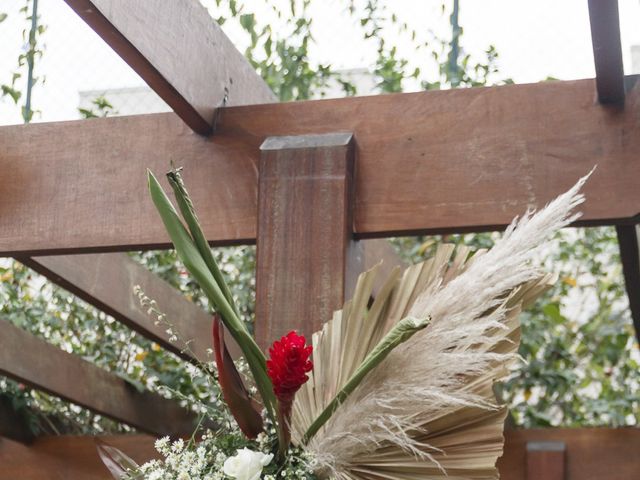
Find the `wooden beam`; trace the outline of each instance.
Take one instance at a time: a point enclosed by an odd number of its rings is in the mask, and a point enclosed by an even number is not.
[[[35,437],[29,426],[26,416],[21,412],[16,411],[12,404],[11,398],[0,393],[0,437],[8,438],[19,442],[26,443],[32,442]]]
[[[616,227],[624,278],[629,301],[629,305],[638,340],[640,343],[640,225],[626,225]]]
[[[566,446],[564,442],[535,441],[527,442],[526,449],[526,480],[565,480],[565,458]]]
[[[19,258],[22,263],[83,300],[184,359],[195,363],[210,361],[212,317],[201,308],[188,300],[169,284],[123,253],[103,253],[96,254],[60,255]],[[381,239],[358,241],[360,256],[358,263],[364,272],[383,260],[374,289],[374,295],[395,266],[405,266],[388,241]],[[135,286],[140,286],[146,295],[157,302],[157,308],[166,315],[167,320],[179,334],[179,341],[171,342],[166,323],[154,324],[155,317],[148,314],[147,309],[142,307],[133,292]],[[234,358],[240,354],[235,343],[231,342],[229,347]],[[353,277],[361,272],[353,271]]]
[[[19,260],[26,265],[95,307],[160,345],[187,360],[205,362],[211,360],[207,353],[211,346],[212,319],[203,309],[188,300],[169,284],[123,253],[106,253],[104,254],[84,254],[69,256],[48,256],[25,258]],[[135,285],[140,286],[146,295],[157,302],[159,310],[166,314],[166,320],[171,323],[179,334],[180,339],[175,342],[170,342],[166,324],[155,325],[156,318],[147,314],[147,308],[142,307],[133,291]],[[189,342],[188,349],[182,340]]]
[[[197,133],[206,134],[212,132],[216,108],[225,105],[239,105],[265,103],[278,101],[275,96],[241,53],[237,50],[202,4],[196,0],[167,1],[163,0],[146,0],[142,2],[133,2],[125,0],[65,0],[67,4],[130,65],[162,99]]]
[[[627,480],[635,477],[640,469],[640,457],[636,454],[640,448],[640,428],[612,428],[552,428],[525,430],[513,430],[505,432],[504,456],[497,461],[502,480],[527,480],[527,445],[531,442],[563,442],[566,447],[565,480]]]
[[[514,430],[505,432],[505,453],[499,461],[501,480],[526,480],[526,450],[528,442],[565,442],[567,451],[566,480],[628,480],[635,479],[640,468],[640,457],[636,454],[640,447],[640,428],[579,428],[571,429],[547,428],[532,430]],[[112,480],[109,474],[98,457],[93,437],[79,436],[38,437],[32,446],[26,446],[16,442],[0,439],[0,480]],[[144,435],[119,435],[99,438],[105,442],[120,449],[139,463],[158,457],[153,446],[155,438]]]
[[[593,101],[594,80],[585,80],[417,93],[226,108],[222,113],[217,135],[209,139],[192,134],[173,113],[6,127],[0,128],[0,165],[5,173],[0,179],[0,255],[146,249],[168,246],[169,241],[145,189],[145,168],[161,173],[169,169],[171,159],[185,167],[185,179],[198,209],[207,238],[214,244],[253,243],[256,237],[259,144],[268,136],[354,131],[358,157],[355,190],[355,231],[358,238],[414,234],[489,230],[501,227],[531,206],[541,206],[574,183],[597,163],[598,169],[585,187],[587,198],[581,224],[637,223],[640,206],[636,161],[640,152],[640,87],[630,89],[625,110],[604,109]]]
[[[141,392],[121,378],[86,361],[77,356],[66,352],[14,326],[7,321],[0,319],[0,336],[2,343],[0,350],[0,373],[31,386],[57,396],[106,416],[135,427],[143,431],[160,435],[193,433],[196,417],[173,401],[150,392]]]
[[[0,480],[114,480],[99,458],[95,438],[88,436],[53,436],[37,438],[31,447],[9,440],[0,438]],[[159,456],[154,448],[155,437],[146,435],[115,435],[98,437],[104,442],[121,450],[139,464]]]
[[[291,137],[270,137],[263,143],[259,169],[258,228],[256,271],[256,338],[261,346],[266,347],[290,330],[302,332],[308,338],[321,327],[344,302],[345,292],[360,272],[361,266],[350,266],[350,250],[355,247],[352,237],[352,217],[354,146],[351,134],[328,134]]]
[[[624,73],[621,44],[618,5],[618,0],[589,0],[588,2],[596,76],[596,83],[599,102],[605,104],[623,104],[625,96],[624,81]]]
[[[29,234],[35,234],[39,240],[24,243],[16,249],[26,255],[165,248],[170,244],[161,221],[150,199],[146,185],[145,169],[149,167],[157,173],[169,171],[171,159],[185,167],[184,176],[203,220],[205,232],[220,244],[255,242],[255,215],[257,192],[257,170],[252,158],[245,156],[238,158],[219,136],[205,138],[195,134],[174,114],[153,114],[149,115],[107,118],[105,122],[90,120],[0,128],[0,164],[6,169],[13,169],[12,180],[0,176],[0,240],[0,251],[6,254]],[[21,142],[29,142],[36,151],[27,152]],[[30,154],[40,162],[39,167],[27,159]],[[40,217],[46,205],[55,207]],[[15,222],[14,230],[3,230]]]

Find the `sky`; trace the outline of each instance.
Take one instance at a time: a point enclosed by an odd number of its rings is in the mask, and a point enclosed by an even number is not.
[[[479,54],[492,43],[498,50],[501,75],[512,78],[516,83],[536,82],[550,76],[562,79],[590,78],[594,76],[587,4],[586,0],[461,0],[460,22],[464,29],[462,45],[468,53]],[[46,51],[37,68],[37,74],[47,80],[34,91],[34,106],[42,112],[36,116],[36,121],[54,121],[78,118],[79,91],[141,86],[145,83],[88,27],[74,13],[62,0],[40,0],[39,7],[42,22],[49,27],[43,37]],[[312,58],[319,63],[330,63],[340,69],[371,68],[375,60],[375,50],[363,40],[355,19],[344,12],[345,0],[324,0],[311,3],[316,43],[312,48]],[[0,0],[0,11],[10,14],[5,22],[0,23],[0,84],[9,81],[18,56],[23,47],[22,32],[25,22],[17,11],[24,2],[16,0]],[[388,9],[423,35],[430,30],[443,34],[448,32],[448,18],[440,13],[440,0],[387,0]],[[621,34],[626,73],[633,73],[631,62],[631,45],[640,45],[640,0],[620,0]],[[424,67],[422,59],[405,38],[393,29],[386,33],[389,42],[398,44],[400,52],[414,64]],[[0,124],[21,123],[19,111],[6,96],[0,103]],[[234,43],[243,49],[241,32],[227,24],[224,28]],[[270,13],[263,2],[255,1],[251,4],[259,18],[269,18]],[[209,7],[216,3],[210,0],[202,0]]]

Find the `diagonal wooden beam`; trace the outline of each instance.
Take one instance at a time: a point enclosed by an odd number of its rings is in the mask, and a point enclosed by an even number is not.
[[[176,434],[191,434],[195,427],[196,416],[183,408],[176,402],[164,398],[153,392],[141,392],[121,378],[86,361],[75,355],[66,352],[14,326],[5,320],[0,319],[0,336],[2,343],[0,350],[0,373],[38,389],[42,390],[121,422],[136,427],[142,431],[159,435]]]
[[[126,0],[65,0],[68,5],[130,65],[167,104],[197,133],[208,134],[212,131],[214,120],[214,110],[223,105],[236,105],[255,104],[278,101],[275,96],[240,52],[234,46],[201,3],[196,0],[167,1],[161,0],[130,1]]]
[[[267,136],[353,131],[357,146],[354,229],[358,238],[424,233],[487,230],[501,227],[530,206],[540,206],[562,192],[597,164],[598,169],[584,190],[588,197],[581,224],[633,223],[640,210],[640,192],[635,161],[640,153],[640,89],[637,85],[628,92],[625,110],[610,110],[593,103],[594,80],[585,80],[458,90],[224,108],[216,136],[207,139],[191,133],[173,113],[6,127],[0,129],[0,254],[10,255],[147,249],[168,246],[168,239],[145,189],[145,168],[164,173],[172,159],[185,167],[184,175],[201,217],[205,234],[213,244],[254,243],[256,236],[258,146]]]
[[[201,308],[188,300],[169,284],[123,253],[106,253],[102,254],[85,254],[69,256],[48,256],[25,258],[19,260],[26,265],[72,293],[170,351],[189,361],[196,362],[206,362],[211,360],[206,351],[211,348],[211,335],[212,321],[210,316]],[[159,311],[166,313],[166,321],[170,323],[179,336],[179,340],[171,342],[166,323],[154,324],[156,318],[147,314],[147,308],[141,306],[133,291],[135,286],[140,286],[146,295],[157,302]]]
[[[191,362],[206,362],[210,360],[208,351],[211,347],[211,316],[201,308],[188,300],[170,285],[123,253],[104,253],[98,254],[60,255],[19,258],[24,264],[70,292],[168,350]],[[389,243],[384,238],[360,241],[361,258],[358,263],[364,271],[384,259],[379,282],[383,281],[392,268],[404,265]],[[157,302],[157,309],[167,315],[166,319],[179,335],[178,341],[171,341],[165,324],[154,324],[155,317],[149,315],[146,308],[142,307],[133,292],[134,286],[140,286],[146,295]],[[234,342],[229,345],[234,357],[240,354]]]
[[[624,74],[619,23],[618,0],[589,0],[588,2],[596,76],[598,99],[602,104],[623,104],[625,96],[624,81]]]

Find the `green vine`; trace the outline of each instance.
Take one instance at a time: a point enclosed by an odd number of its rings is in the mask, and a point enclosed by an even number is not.
[[[17,67],[11,74],[10,82],[0,84],[1,97],[9,96],[17,106],[20,103],[23,93],[20,89],[19,83],[26,72],[25,101],[21,106],[21,114],[24,122],[29,123],[33,118],[35,112],[32,107],[32,92],[37,83],[44,84],[45,78],[34,76],[36,59],[41,58],[44,52],[44,48],[40,42],[40,37],[46,32],[46,26],[40,23],[40,18],[37,11],[38,5],[38,0],[26,0],[24,6],[19,11],[27,22],[28,26],[23,29],[22,35],[26,50],[18,56]],[[9,15],[3,12],[0,16],[0,22],[4,21]]]

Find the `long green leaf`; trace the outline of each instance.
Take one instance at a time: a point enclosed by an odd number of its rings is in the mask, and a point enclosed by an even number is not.
[[[149,190],[153,201],[161,217],[178,255],[187,269],[201,287],[215,309],[220,315],[225,325],[243,352],[253,376],[265,406],[270,416],[274,419],[275,397],[272,384],[266,372],[266,360],[264,355],[242,321],[238,317],[221,290],[214,278],[191,237],[179,217],[175,209],[154,175],[148,170],[148,178]]]
[[[233,298],[230,290],[217,264],[204,234],[201,228],[192,202],[182,180],[179,169],[175,169],[167,174],[167,178],[174,192],[178,207],[185,221],[197,248],[225,297],[234,310],[237,316],[240,314]]]
[[[399,345],[406,341],[419,331],[425,328],[429,325],[431,319],[417,320],[413,318],[404,318],[385,336],[367,356],[355,372],[333,399],[310,426],[302,439],[302,444],[307,444],[312,437],[318,432],[336,410],[340,406],[362,381],[368,373],[378,365]]]

